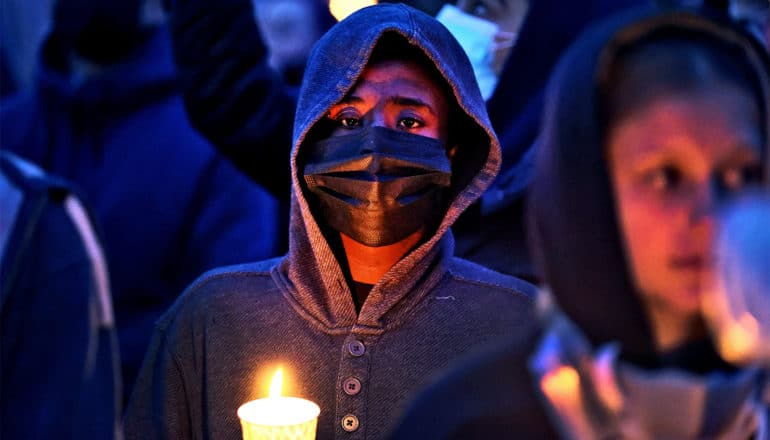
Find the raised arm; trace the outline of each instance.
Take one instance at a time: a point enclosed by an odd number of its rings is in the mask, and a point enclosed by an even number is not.
[[[170,17],[175,59],[177,64],[186,108],[193,125],[239,168],[282,200],[289,200],[289,157],[294,110],[296,99],[277,73],[268,64],[268,54],[255,20],[251,0],[170,0]]]

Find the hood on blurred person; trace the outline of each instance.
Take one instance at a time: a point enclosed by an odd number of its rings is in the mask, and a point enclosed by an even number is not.
[[[52,35],[56,36],[59,44],[73,52],[77,56],[97,65],[109,65],[120,61],[137,49],[147,39],[148,29],[163,22],[164,14],[159,0],[56,0],[53,9]]]

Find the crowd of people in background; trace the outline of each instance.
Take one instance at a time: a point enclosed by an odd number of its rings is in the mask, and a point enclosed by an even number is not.
[[[3,2],[0,33],[0,438],[240,438],[237,407],[262,395],[254,383],[280,364],[292,377],[288,392],[320,404],[317,438],[770,438],[770,4],[764,0],[429,0],[385,1],[336,18],[326,0],[10,0]]]

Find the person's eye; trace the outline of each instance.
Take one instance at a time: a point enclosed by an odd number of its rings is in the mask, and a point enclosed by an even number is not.
[[[403,117],[398,120],[398,127],[407,130],[411,130],[421,128],[424,126],[424,123],[418,119],[413,117]]]
[[[681,185],[683,177],[682,172],[677,167],[670,165],[664,165],[650,171],[646,176],[645,181],[653,190],[663,192],[676,190]]]
[[[347,107],[330,113],[329,119],[333,120],[335,125],[339,128],[344,129],[352,129],[362,126],[361,114],[353,107]]]
[[[336,119],[337,122],[340,127],[348,129],[352,129],[361,126],[361,120],[356,117],[343,116]]]
[[[762,170],[760,166],[756,165],[751,165],[747,166],[743,166],[729,167],[721,172],[719,178],[719,183],[721,187],[728,191],[737,191],[747,186],[755,185],[761,183],[762,177]]]

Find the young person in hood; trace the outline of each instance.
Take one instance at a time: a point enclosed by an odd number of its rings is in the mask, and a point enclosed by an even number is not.
[[[160,322],[128,408],[126,427],[128,438],[238,438],[241,429],[236,413],[240,405],[265,394],[261,387],[280,364],[290,379],[285,394],[308,398],[321,406],[317,438],[384,438],[409,400],[441,370],[470,350],[495,341],[503,334],[530,331],[532,285],[453,257],[452,223],[488,186],[499,168],[500,150],[467,58],[447,30],[431,17],[403,5],[385,4],[359,10],[332,28],[314,47],[305,74],[297,108],[291,164],[293,185],[289,253],[281,259],[212,271],[193,284]]]
[[[618,16],[585,33],[562,59],[548,91],[544,124],[530,206],[535,250],[549,289],[543,293],[542,336],[530,341],[517,337],[449,373],[416,401],[393,438],[550,438],[558,435],[564,438],[768,438],[767,372],[747,364],[728,364],[728,353],[715,349],[714,336],[720,336],[702,304],[718,292],[713,291],[715,229],[719,228],[722,207],[767,182],[768,126],[768,65],[766,53],[757,41],[734,26],[684,11],[645,11]]]

